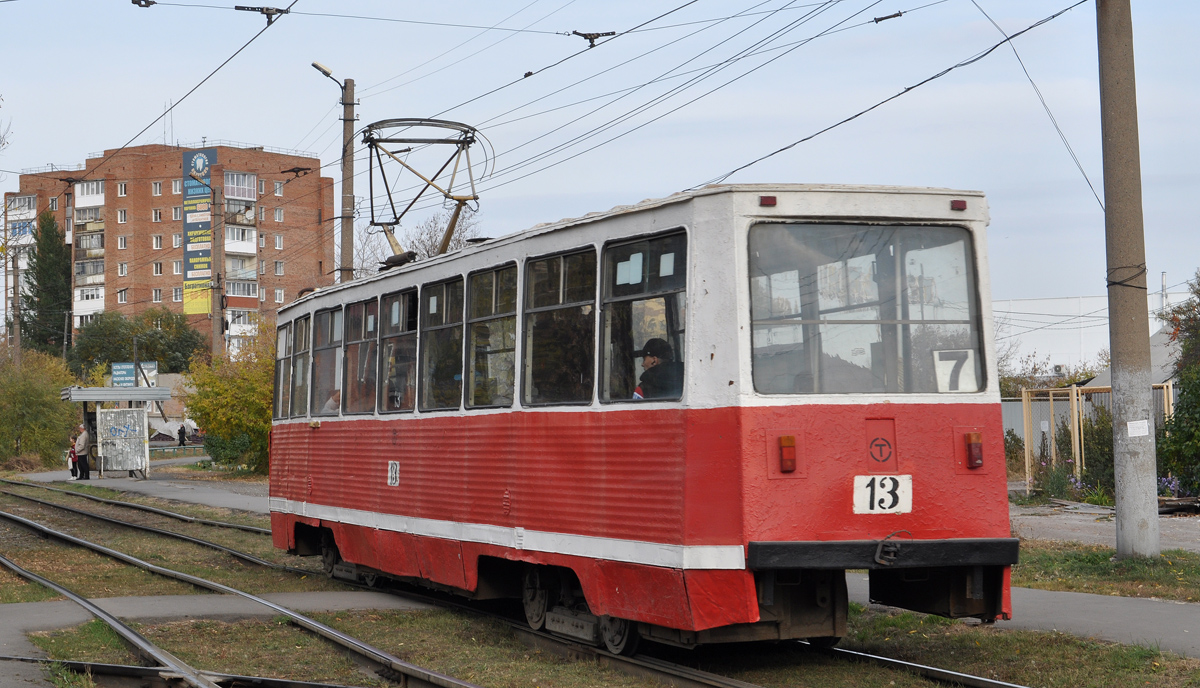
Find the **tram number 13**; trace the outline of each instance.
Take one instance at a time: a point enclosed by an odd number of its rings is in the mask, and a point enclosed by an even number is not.
[[[853,514],[889,514],[908,513],[912,511],[912,475],[862,475],[854,477]]]

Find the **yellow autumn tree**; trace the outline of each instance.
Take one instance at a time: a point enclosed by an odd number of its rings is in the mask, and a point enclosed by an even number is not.
[[[268,466],[268,438],[271,427],[274,353],[273,342],[274,329],[271,323],[260,320],[254,335],[244,339],[236,354],[212,357],[206,353],[194,355],[189,372],[185,375],[182,393],[188,414],[205,433],[205,448],[215,462],[233,465],[243,465],[257,473],[266,473]]]
[[[0,462],[19,456],[38,457],[45,465],[53,465],[69,444],[71,430],[78,421],[78,410],[75,404],[60,400],[61,388],[77,383],[62,359],[29,349],[23,349],[19,366],[10,347],[0,344]]]

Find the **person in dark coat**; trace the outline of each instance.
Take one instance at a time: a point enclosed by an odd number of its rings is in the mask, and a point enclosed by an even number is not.
[[[177,434],[178,437],[179,447],[184,447],[186,443],[186,433],[182,422]]]
[[[634,352],[634,357],[641,357],[644,370],[633,395],[633,399],[676,399],[681,396],[683,385],[683,363],[674,359],[673,351],[668,343],[660,338],[652,338],[647,341],[642,349]]]

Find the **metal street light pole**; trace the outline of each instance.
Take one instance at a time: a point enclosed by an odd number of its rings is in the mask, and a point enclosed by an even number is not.
[[[334,78],[330,69],[317,62],[313,62],[312,66],[339,86],[342,93],[341,103],[343,107],[343,139],[341,164],[342,170],[341,227],[340,244],[339,281],[344,283],[353,280],[354,236],[353,218],[355,201],[354,182],[353,137],[355,117],[354,79],[348,78],[341,82]]]

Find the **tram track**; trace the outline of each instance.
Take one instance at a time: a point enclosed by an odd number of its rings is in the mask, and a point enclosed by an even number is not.
[[[601,649],[528,628],[524,623],[507,616],[479,609],[469,605],[415,592],[386,589],[389,594],[491,618],[505,624],[528,644],[564,656],[575,658],[582,657],[623,673],[654,679],[677,688],[759,688],[753,684],[642,654],[632,657],[614,655]],[[239,595],[264,604],[289,617],[293,622],[354,652],[359,652],[354,647],[326,636],[320,629],[325,629],[345,639],[349,637],[314,620],[228,586],[154,565],[117,551],[46,527],[24,518],[0,511],[0,516],[48,536],[81,546],[149,571],[219,592]],[[818,648],[802,641],[795,641],[811,651],[853,662],[868,663],[916,674],[936,682],[973,688],[1025,688],[1020,685],[911,662],[839,648]],[[84,510],[0,489],[2,494],[99,520],[213,548],[248,562],[296,574],[315,575],[321,572],[274,564],[253,555],[201,539],[167,530],[122,521]],[[74,491],[31,485],[63,493],[84,496],[116,506],[131,506],[129,502],[97,498]],[[161,516],[191,518],[174,512],[146,507]],[[341,583],[365,589],[381,589],[338,578]],[[389,666],[368,653],[359,655],[384,667]],[[402,664],[382,650],[370,649]],[[29,483],[1,480],[26,487]],[[313,624],[312,628],[295,619],[303,619]],[[232,525],[208,521],[207,525]],[[264,528],[256,531],[270,533]]]

